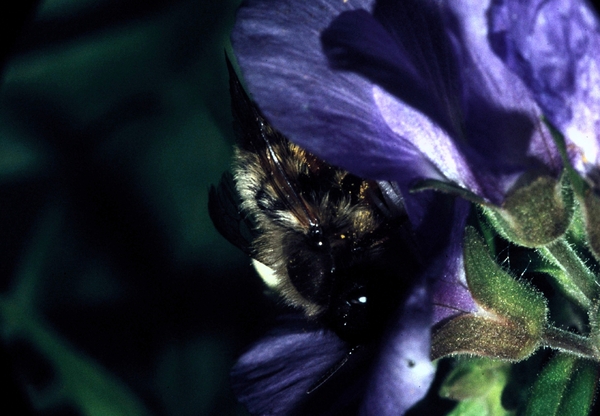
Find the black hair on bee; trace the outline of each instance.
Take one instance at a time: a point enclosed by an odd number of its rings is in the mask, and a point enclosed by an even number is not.
[[[236,147],[232,174],[224,174],[218,188],[211,187],[209,205],[210,215],[217,229],[229,240],[271,271],[275,280],[275,289],[287,304],[302,310],[308,319],[320,320],[341,338],[355,345],[366,342],[381,333],[387,319],[400,304],[419,267],[415,254],[412,234],[398,186],[394,183],[362,179],[342,169],[332,166],[290,141],[271,126],[245,92],[228,59],[230,89],[235,127],[240,144]]]

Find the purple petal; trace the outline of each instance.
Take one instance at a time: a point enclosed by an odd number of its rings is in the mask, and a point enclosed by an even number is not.
[[[273,1],[255,0],[240,9],[232,38],[235,51],[249,89],[269,120],[289,138],[330,163],[345,168],[362,177],[397,180],[405,190],[415,178],[432,177],[442,179],[436,168],[416,146],[393,132],[382,117],[374,100],[372,83],[356,74],[331,69],[321,48],[320,34],[340,12],[352,9],[354,2],[319,0],[301,3],[291,0]],[[358,5],[369,9],[371,2],[365,1]]]
[[[403,414],[426,394],[434,377],[435,370],[429,357],[430,345],[431,304],[426,283],[424,279],[415,289],[404,305],[399,316],[390,327],[388,335],[383,341],[378,360],[373,367],[373,376],[370,381],[365,399],[360,414],[369,415],[394,416]]]
[[[577,0],[534,0],[528,1],[506,0],[494,0],[489,12],[490,42],[495,52],[530,88],[535,98],[552,124],[564,134],[568,144],[575,147],[573,162],[576,168],[583,174],[600,163],[600,70],[600,24],[598,18],[585,1]]]
[[[303,317],[292,321],[285,322],[282,328],[263,338],[241,357],[232,370],[232,386],[237,397],[253,414],[266,415],[275,415],[292,414],[307,396],[307,392],[325,373],[346,356],[349,347],[332,332],[308,323]]]
[[[432,283],[432,299],[434,307],[433,314],[433,324],[457,315],[476,311],[477,307],[468,289],[463,260],[463,244],[465,225],[470,208],[470,204],[462,200],[457,200],[450,220],[446,221],[453,226],[448,232],[450,237],[439,255],[426,273]]]
[[[333,18],[349,6],[346,2],[324,0],[301,3],[289,0],[275,2],[257,0],[249,2],[239,10],[232,38],[234,49],[248,87],[253,96],[271,123],[291,139],[331,163],[344,167],[356,158],[356,153],[364,154],[368,159],[370,153],[378,153],[377,161],[385,155],[378,150],[379,137],[391,135],[382,121],[374,116],[369,84],[355,75],[339,74],[329,69],[327,62],[321,51],[319,36]],[[337,147],[345,141],[350,141],[352,145]]]
[[[562,166],[560,156],[549,131],[541,121],[542,113],[537,104],[529,94],[527,86],[506,67],[490,48],[487,32],[487,11],[490,0],[448,0],[448,6],[452,11],[451,16],[455,16],[457,24],[454,34],[460,41],[461,49],[458,54],[462,81],[464,86],[463,97],[463,115],[465,122],[464,130],[469,144],[483,156],[482,163],[492,165],[489,169],[479,163],[476,168],[492,175],[523,170],[542,168],[556,175],[560,173]]]
[[[545,126],[540,121],[541,114],[534,101],[528,96],[526,87],[490,50],[486,35],[485,2],[476,1],[420,2],[383,0],[378,2],[373,15],[360,11],[346,12],[333,21],[323,35],[325,51],[334,67],[357,72],[381,87],[374,89],[375,100],[386,122],[397,135],[410,142],[430,159],[446,178],[496,203],[500,203],[507,191],[521,173],[530,169],[545,169],[557,174],[562,166],[558,153]]]
[[[323,0],[299,4],[290,0],[275,2],[254,0],[240,10],[233,36],[234,47],[250,90],[270,121],[292,140],[333,164],[347,169],[360,176],[398,181],[404,190],[413,185],[415,180],[427,178],[445,179],[466,187],[495,203],[501,203],[507,191],[524,170],[545,168],[556,174],[561,168],[560,159],[546,128],[540,121],[541,113],[518,78],[491,52],[487,40],[485,12],[486,4],[478,1],[410,2],[379,1],[373,17],[363,9],[351,10],[350,3]],[[359,5],[368,9],[372,2],[366,1]],[[430,136],[423,140],[424,127]],[[411,218],[420,214],[409,210]]]
[[[427,155],[440,173],[439,177],[451,181],[476,193],[481,193],[481,189],[476,178],[467,161],[450,136],[427,116],[407,105],[381,88],[374,87],[373,95],[379,110],[391,129],[399,135],[409,138],[421,153]],[[432,172],[430,177],[435,177]]]
[[[419,41],[428,39],[420,34],[421,25],[414,23],[414,16],[410,14],[411,8],[394,7],[392,11],[393,15],[388,29],[384,25],[388,20],[382,23],[375,16],[364,10],[351,11],[340,14],[322,34],[323,50],[333,68],[355,72],[361,74],[375,83],[383,87],[395,96],[402,97],[405,103],[428,115],[447,129],[452,125],[445,112],[441,110],[435,95],[436,91],[435,86],[431,85],[431,77],[426,76],[427,72],[416,55],[420,55],[424,49]],[[386,6],[389,2],[378,1],[374,13],[389,17],[390,12]],[[404,3],[394,2],[395,7]],[[435,55],[427,57],[436,60]],[[423,2],[423,7],[429,3]],[[403,33],[397,33],[401,28]]]

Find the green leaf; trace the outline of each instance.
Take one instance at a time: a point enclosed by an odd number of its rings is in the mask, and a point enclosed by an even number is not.
[[[456,366],[443,383],[440,389],[440,396],[447,398],[460,401],[459,405],[448,415],[453,416],[480,416],[484,415],[493,416],[505,416],[512,414],[503,408],[501,402],[501,397],[508,378],[509,364],[500,361],[480,358],[471,358],[458,361]]]
[[[60,381],[41,391],[31,391],[31,395],[38,410],[46,410],[60,403],[68,403],[87,416],[144,416],[150,414],[141,399],[119,378],[65,339],[46,322],[35,306],[33,295],[40,284],[40,279],[44,264],[48,261],[48,254],[57,235],[62,230],[64,218],[64,209],[61,205],[51,207],[45,212],[35,233],[31,243],[15,279],[17,283],[8,293],[0,295],[0,315],[3,321],[0,330],[4,340],[9,342],[17,338],[25,339],[46,359]]]
[[[595,393],[598,373],[598,367],[596,363],[564,354],[557,354],[542,371],[533,387],[526,411],[526,416],[551,416],[556,415],[587,416],[590,410]]]
[[[75,347],[70,345],[57,334],[47,328],[40,322],[32,320],[28,326],[30,339],[48,359],[62,381],[62,387],[57,396],[51,394],[46,399],[56,402],[62,400],[72,403],[86,415],[93,416],[113,415],[118,416],[143,416],[149,414],[143,403],[125,383],[91,358],[80,352]]]
[[[598,366],[594,362],[582,359],[577,359],[574,368],[574,374],[568,385],[563,399],[559,408],[558,414],[563,415],[587,415],[589,412],[594,399],[598,374]]]
[[[507,416],[513,414],[506,410],[499,404],[489,403],[488,400],[482,399],[473,399],[460,402],[447,416]]]

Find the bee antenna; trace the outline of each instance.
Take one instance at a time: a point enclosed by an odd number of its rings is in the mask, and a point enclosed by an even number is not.
[[[340,370],[347,362],[350,359],[351,355],[361,347],[360,345],[356,345],[350,349],[346,355],[319,378],[316,383],[313,384],[306,392],[307,395],[311,394],[319,388],[324,384]]]

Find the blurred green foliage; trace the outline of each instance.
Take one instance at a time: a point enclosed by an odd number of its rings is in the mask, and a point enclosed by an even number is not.
[[[23,29],[4,64],[0,94],[0,326],[4,377],[15,385],[3,395],[35,415],[245,415],[228,387],[228,372],[237,355],[264,330],[263,323],[271,311],[262,296],[262,288],[244,256],[216,233],[206,212],[208,189],[228,167],[233,143],[224,50],[230,49],[229,34],[239,0],[94,0],[51,0],[42,2]]]

